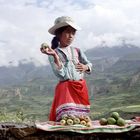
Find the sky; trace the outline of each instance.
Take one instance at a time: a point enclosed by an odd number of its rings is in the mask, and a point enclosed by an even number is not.
[[[21,60],[26,63],[29,61],[35,61],[37,65],[45,65],[48,63],[47,56],[40,52],[40,46],[43,42],[47,42],[50,45],[51,40],[54,36],[48,33],[48,29],[54,25],[54,21],[57,17],[64,16],[68,16],[72,17],[77,24],[83,29],[77,32],[75,40],[72,45],[80,48],[84,50],[100,46],[105,44],[110,47],[121,44],[125,39],[127,43],[139,46],[140,48],[140,0],[66,0],[4,0],[0,0],[0,66],[10,66],[12,65],[17,66]]]

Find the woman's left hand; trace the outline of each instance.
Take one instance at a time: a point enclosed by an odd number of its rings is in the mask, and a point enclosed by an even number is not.
[[[79,64],[75,64],[77,65],[75,66],[77,70],[77,71],[84,72],[88,70],[88,66],[81,63],[77,63]]]

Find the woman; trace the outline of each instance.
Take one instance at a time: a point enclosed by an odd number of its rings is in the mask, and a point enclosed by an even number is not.
[[[58,77],[59,81],[59,82],[56,87],[55,91],[55,95],[50,113],[49,121],[60,121],[62,116],[68,114],[66,115],[82,116],[80,115],[88,116],[88,115],[90,111],[90,105],[88,96],[88,92],[86,84],[86,81],[82,78],[84,78],[84,73],[90,73],[91,71],[92,64],[90,63],[85,55],[80,49],[70,46],[74,39],[76,32],[76,31],[80,29],[80,27],[75,24],[73,20],[69,17],[67,17],[63,16],[56,19],[55,22],[54,26],[49,29],[49,33],[56,36],[52,39],[52,44],[51,48],[47,47],[48,48],[41,47],[41,52],[48,55],[49,57],[49,61],[53,70],[54,74]]]

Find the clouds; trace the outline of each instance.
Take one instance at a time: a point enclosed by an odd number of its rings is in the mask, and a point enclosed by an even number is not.
[[[100,45],[100,43],[105,42],[106,42],[106,44],[110,46],[121,43],[123,39],[125,39],[131,43],[131,42],[136,45],[140,46],[139,38],[140,34],[140,22],[139,17],[138,10],[140,6],[140,1],[136,0],[133,1],[129,0],[124,0],[116,1],[112,0],[104,1],[106,0],[101,0],[99,1],[94,1],[95,3],[94,7],[87,9],[83,11],[82,19],[87,19],[83,25],[84,29],[85,27],[87,31],[82,34],[82,37],[85,38],[84,43],[85,45],[86,43],[87,45],[86,40],[88,40],[88,44],[93,44],[93,46]]]
[[[48,29],[52,26],[55,18],[59,16],[65,15],[72,16],[82,28],[82,30],[78,32],[75,40],[74,45],[79,46],[84,49],[98,46],[104,43],[110,46],[115,45],[121,43],[121,39],[126,39],[130,42],[136,45],[140,46],[140,40],[139,42],[140,32],[140,17],[139,13],[140,1],[138,0],[122,0],[118,1],[114,0],[76,0],[68,0],[66,3],[65,0],[28,0],[0,0],[0,61],[0,65],[8,65],[10,61],[14,61],[16,65],[18,61],[25,58],[28,59],[33,58],[37,60],[42,64],[47,64],[47,57],[41,54],[39,50],[40,44],[46,40],[50,44],[52,36],[48,33]]]

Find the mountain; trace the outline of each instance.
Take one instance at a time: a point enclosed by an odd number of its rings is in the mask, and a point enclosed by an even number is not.
[[[93,64],[95,71],[103,72],[105,70],[110,72],[111,70],[113,71],[117,71],[117,69],[120,69],[120,71],[118,70],[119,73],[121,70],[120,68],[128,70],[126,69],[128,68],[124,65],[128,65],[132,67],[134,65],[133,69],[138,68],[139,68],[140,52],[140,48],[136,46],[128,44],[128,45],[121,46],[107,47],[102,47],[94,48],[90,49],[85,52],[88,57]],[[130,63],[131,65],[128,64]]]
[[[124,56],[128,54],[140,52],[140,48],[136,46],[128,44],[126,46],[126,44],[124,45],[109,47],[106,46],[102,47],[98,47],[87,50],[86,53],[90,59],[97,58],[105,58],[118,57],[116,58]]]
[[[44,78],[49,76],[48,73],[51,75],[52,75],[52,73],[51,69],[49,65],[43,66],[36,66],[33,62],[23,63],[21,62],[23,61],[21,61],[18,66],[8,66],[10,67],[2,66],[0,68],[0,84],[1,86],[8,85],[22,84],[27,81],[30,81],[37,78]]]
[[[133,52],[129,54],[123,56],[119,58],[120,59],[109,68],[105,71],[116,73],[125,73],[129,74],[128,73],[132,74],[137,72],[140,71],[140,53],[139,51],[137,52],[133,53],[135,52]]]
[[[111,48],[109,47],[99,47],[90,49],[85,52],[89,59],[93,64],[93,68],[95,72],[102,72],[106,71],[111,72],[123,72],[131,70],[135,72],[140,68],[140,48],[132,45],[127,45],[129,46],[115,46]],[[33,62],[33,61],[26,63],[24,61],[20,61],[18,66],[11,66],[7,67],[3,66],[0,67],[0,86],[8,85],[21,84],[28,81],[32,81],[36,79],[38,79],[47,78],[47,79],[51,78],[55,79],[55,77],[50,67],[50,65],[42,66],[36,66]]]

